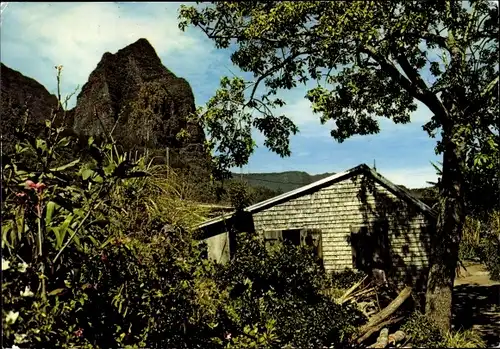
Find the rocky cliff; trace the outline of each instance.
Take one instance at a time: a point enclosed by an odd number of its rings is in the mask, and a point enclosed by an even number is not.
[[[126,150],[140,149],[145,147],[159,149],[171,148],[186,153],[199,152],[205,139],[203,131],[197,122],[188,120],[190,115],[195,109],[194,97],[189,82],[176,76],[162,65],[161,61],[154,49],[146,39],[139,39],[138,41],[120,50],[114,54],[105,53],[79,94],[74,112],[74,129],[77,133],[95,136],[102,136],[104,132],[110,132],[114,127],[113,136],[120,141]]]
[[[67,113],[67,125],[79,135],[101,137],[113,131],[113,137],[127,151],[150,149],[164,154],[168,146],[172,165],[189,162],[206,158],[203,153],[204,133],[198,122],[189,118],[195,107],[194,96],[188,81],[178,77],[164,67],[154,49],[146,39],[139,40],[113,54],[106,52],[82,88],[77,98],[76,107]],[[2,134],[10,140],[26,109],[30,110],[29,124],[33,127],[40,126],[57,104],[57,98],[49,93],[41,84],[2,64],[1,78],[2,104]]]
[[[1,103],[0,116],[1,133],[3,141],[4,151],[11,151],[15,129],[22,124],[27,112],[26,123],[27,131],[35,133],[40,131],[43,125],[45,119],[50,119],[52,112],[58,105],[57,98],[46,90],[45,87],[33,79],[25,76],[19,72],[12,69],[0,62],[0,87],[1,91],[0,98]]]

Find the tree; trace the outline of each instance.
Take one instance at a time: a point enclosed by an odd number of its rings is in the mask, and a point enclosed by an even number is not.
[[[309,90],[306,97],[312,102],[313,111],[320,114],[322,124],[331,119],[336,123],[330,135],[340,142],[354,135],[374,134],[380,131],[377,117],[386,117],[397,123],[408,123],[418,100],[432,112],[432,119],[422,127],[432,138],[440,131],[441,139],[436,141],[436,152],[443,155],[443,174],[440,189],[441,198],[434,251],[429,273],[426,312],[444,331],[450,328],[452,292],[462,224],[464,220],[463,173],[469,163],[481,161],[481,166],[491,168],[498,150],[499,138],[498,121],[498,3],[480,0],[467,3],[455,0],[439,1],[397,1],[385,2],[365,1],[283,2],[277,1],[255,2],[216,2],[211,5],[180,7],[180,27],[183,31],[189,25],[200,28],[220,49],[235,48],[230,60],[243,71],[253,73],[255,81],[248,83],[239,78],[222,78],[221,87],[207,105],[202,115],[220,166],[238,166],[246,162],[254,147],[250,132],[252,125],[266,136],[265,145],[282,156],[290,155],[289,136],[299,130],[285,115],[275,115],[273,109],[284,105],[284,101],[275,97],[278,91],[291,89],[302,83],[317,82],[317,86]]]

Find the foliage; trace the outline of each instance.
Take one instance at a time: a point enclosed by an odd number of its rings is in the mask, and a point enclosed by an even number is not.
[[[427,289],[427,310],[443,331],[449,330],[451,320],[452,287],[465,211],[462,189],[466,187],[465,176],[470,168],[490,175],[497,162],[500,141],[498,111],[498,3],[485,0],[469,1],[448,0],[434,3],[401,1],[383,2],[218,2],[198,7],[181,5],[179,26],[183,31],[190,25],[200,28],[220,49],[235,48],[230,60],[243,71],[253,74],[255,81],[247,83],[241,78],[222,78],[220,88],[209,101],[201,117],[207,127],[212,145],[216,145],[218,166],[240,166],[246,163],[255,146],[251,136],[252,127],[264,134],[266,147],[282,156],[290,155],[289,138],[299,130],[290,119],[274,112],[286,103],[275,95],[281,90],[290,90],[304,83],[308,89],[306,96],[323,124],[332,119],[336,125],[330,133],[339,143],[354,135],[374,134],[379,132],[379,118],[388,118],[397,123],[408,123],[419,102],[431,111],[432,117],[423,127],[430,137],[441,136],[436,143],[435,152],[443,155],[443,177],[439,186],[440,198],[436,231]]]
[[[463,229],[463,233],[462,238],[460,245],[459,256],[461,260],[471,260],[479,257],[480,253],[481,236],[483,235],[484,225],[480,220],[467,216],[465,222]]]
[[[436,325],[424,315],[418,312],[414,312],[407,320],[400,329],[409,337],[409,341],[413,347],[430,348],[485,348],[486,344],[478,332],[472,329],[453,331],[449,331],[444,334],[441,333]]]
[[[8,310],[20,314],[15,327],[3,325],[6,342],[11,342],[15,334],[22,336],[29,343],[55,343],[62,345],[67,342],[61,338],[69,337],[67,344],[82,344],[78,338],[71,340],[75,324],[57,323],[57,319],[70,310],[76,310],[85,300],[85,296],[79,289],[75,289],[75,298],[68,304],[60,304],[57,294],[66,288],[66,283],[75,278],[86,259],[85,255],[94,247],[99,246],[105,239],[100,228],[107,223],[97,214],[97,208],[103,205],[102,197],[106,197],[113,188],[113,182],[124,176],[128,175],[129,171],[116,172],[116,163],[109,163],[100,158],[99,173],[78,172],[79,158],[62,166],[55,166],[60,150],[70,146],[71,138],[61,136],[63,129],[51,127],[55,118],[46,122],[45,137],[37,137],[19,130],[17,135],[20,141],[15,145],[15,153],[3,157],[4,171],[3,184],[4,211],[2,223],[2,257],[14,264],[22,263],[24,271],[23,276],[13,272],[5,274],[3,281],[4,313]],[[27,156],[35,159],[36,168],[27,168],[22,160]],[[23,296],[23,290],[35,298],[26,300]],[[90,139],[89,146],[95,151],[99,151]]]
[[[464,181],[465,185],[463,189],[463,193],[467,215],[471,218],[486,221],[491,212],[500,210],[500,203],[498,199],[500,195],[500,162],[496,162],[490,167],[477,166],[473,164],[464,171]],[[430,162],[436,171],[439,182],[443,176],[442,163],[435,164]],[[427,182],[434,186],[434,197],[439,194],[435,192],[438,187],[439,183]]]
[[[460,245],[460,259],[479,259],[486,267],[490,274],[490,277],[494,280],[500,280],[500,213],[497,211],[492,211],[487,217],[483,219],[467,217],[464,227],[463,238]]]
[[[443,347],[448,348],[486,348],[486,342],[482,338],[478,332],[472,329],[465,330],[461,330],[456,332],[449,332],[445,335]]]
[[[480,250],[480,259],[482,260],[490,274],[490,279],[500,281],[500,212],[496,211],[491,214],[488,221],[487,229],[481,239]]]
[[[232,181],[228,183],[226,191],[228,199],[232,207],[233,207],[237,210],[241,210],[250,205],[252,201],[252,194],[250,190],[246,184],[238,181]]]
[[[253,186],[244,181],[237,179],[231,179],[220,183],[220,202],[229,204],[236,209],[242,209],[250,205],[272,198],[281,194],[283,192],[272,190],[262,186]]]
[[[116,144],[88,139],[84,144],[54,125],[55,115],[46,125],[41,136],[19,131],[14,153],[2,154],[3,171],[2,184],[3,213],[2,218],[2,330],[6,346],[79,348],[142,347],[160,348],[273,347],[277,345],[316,346],[325,343],[339,345],[347,343],[362,317],[349,306],[340,306],[320,294],[324,281],[324,272],[310,251],[289,246],[269,250],[258,240],[239,241],[241,248],[232,262],[218,267],[208,260],[205,244],[194,240],[190,228],[204,220],[206,210],[189,199],[194,188],[174,172],[162,165],[155,165],[142,157],[133,163],[129,154],[121,154]],[[75,156],[79,148],[81,157],[62,164],[65,155]]]
[[[429,318],[418,312],[414,312],[403,325],[401,329],[406,335],[410,337],[410,341],[414,347],[431,348],[438,348],[443,347],[444,338],[439,329],[432,322]]]
[[[356,271],[352,269],[347,268],[343,271],[337,272],[332,272],[330,276],[332,287],[340,289],[348,289],[363,278],[366,274],[362,271]]]
[[[322,294],[327,278],[321,265],[307,248],[299,248],[289,245],[280,245],[267,248],[258,237],[242,233],[237,242],[239,248],[230,263],[221,266],[217,269],[215,279],[219,287],[229,297],[224,303],[222,316],[225,321],[225,332],[230,334],[232,344],[240,348],[247,347],[273,347],[277,346],[294,347],[320,347],[325,345],[344,346],[355,331],[355,327],[363,322],[363,316],[351,306],[341,306]]]
[[[202,257],[206,254],[179,226],[188,226],[204,220],[200,209],[179,197],[178,185],[161,177],[161,168],[146,165],[143,159],[134,165],[111,144],[100,144],[90,138],[84,151],[93,160],[82,164],[78,158],[64,165],[60,164],[64,151],[72,148],[76,139],[64,136],[64,129],[54,127],[55,116],[46,122],[44,134],[37,136],[19,130],[14,154],[2,154],[3,171],[2,192],[4,208],[2,215],[2,233],[3,317],[10,320],[2,322],[6,346],[29,344],[36,347],[114,347],[128,344],[138,346],[150,345],[194,347],[201,337],[191,334],[202,332],[208,319],[203,318],[193,290],[198,278],[209,265]],[[172,224],[167,236],[161,229],[167,222]],[[32,158],[35,168],[26,165],[25,158]],[[189,327],[190,338],[185,337]]]
[[[184,30],[188,25],[197,26],[221,49],[236,44],[231,60],[244,71],[253,72],[257,80],[250,86],[239,78],[221,80],[221,88],[207,106],[207,111],[204,115],[209,121],[209,130],[214,128],[213,139],[222,142],[228,141],[219,127],[226,127],[227,137],[250,145],[247,132],[251,124],[264,133],[268,140],[265,144],[282,156],[288,153],[287,136],[298,130],[285,116],[273,116],[272,109],[283,105],[284,101],[272,97],[281,89],[291,89],[310,80],[326,82],[325,87],[312,88],[308,94],[315,112],[322,113],[322,123],[331,118],[337,124],[331,135],[341,141],[355,134],[369,134],[378,132],[379,126],[374,116],[392,118],[397,124],[410,122],[410,113],[416,109],[415,99],[421,100],[436,116],[424,127],[432,136],[444,121],[443,106],[437,94],[452,90],[457,83],[464,87],[457,91],[465,97],[469,113],[488,113],[476,119],[478,138],[483,127],[493,126],[497,74],[495,70],[496,20],[497,10],[486,1],[474,1],[471,10],[457,2],[429,5],[401,2],[386,4],[364,2],[344,3],[289,3],[285,2],[240,4],[224,3],[200,7],[182,6],[180,10],[180,28]],[[452,56],[457,48],[463,51],[461,76],[455,78],[450,75],[455,68]],[[241,147],[242,153],[230,153],[235,162],[244,161],[252,148]],[[484,145],[496,150],[494,134],[486,132]],[[421,73],[425,67],[433,78],[426,83]],[[267,88],[260,99],[257,94],[260,82]],[[260,116],[252,118],[246,109],[254,109]],[[246,100],[242,93],[248,87],[252,87],[250,94]],[[495,160],[483,151],[484,161]],[[229,153],[222,147],[218,149],[225,157]],[[406,76],[400,74],[396,67],[401,67]],[[462,136],[473,136],[468,123],[469,133]],[[236,131],[240,137],[232,137]]]

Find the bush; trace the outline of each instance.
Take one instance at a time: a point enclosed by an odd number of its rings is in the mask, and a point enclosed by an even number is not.
[[[461,243],[460,241],[459,258],[462,260],[472,260],[480,257],[481,251],[481,237],[484,233],[484,225],[480,220],[467,216],[463,227],[462,236]]]
[[[414,347],[429,348],[439,348],[443,347],[444,338],[440,331],[425,315],[418,312],[414,312],[403,325],[400,329],[410,338],[409,340]]]
[[[487,227],[487,230],[481,240],[480,249],[480,259],[485,265],[490,274],[490,278],[493,280],[500,280],[500,212],[497,211],[490,214]]]
[[[409,337],[408,341],[412,344],[413,347],[428,348],[486,348],[486,343],[476,331],[471,329],[449,332],[443,335],[435,325],[424,315],[418,312],[414,312],[401,328],[401,330]]]
[[[478,259],[485,264],[486,268],[489,272],[492,280],[500,280],[500,212],[494,211],[481,220],[470,217],[467,217],[463,230],[463,234],[460,246],[460,253],[459,255],[461,259]]]
[[[228,299],[224,304],[222,316],[225,332],[231,334],[231,343],[244,347],[251,345],[255,347],[265,347],[279,345],[287,345],[293,347],[320,347],[326,345],[343,346],[347,344],[356,327],[364,321],[363,315],[351,305],[341,306],[321,293],[326,284],[327,278],[323,269],[309,249],[286,245],[267,248],[258,237],[244,234],[239,237],[238,250],[234,258],[230,263],[218,267],[215,278],[222,294],[227,294]],[[252,344],[247,341],[248,337],[253,338]]]
[[[61,150],[71,149],[74,139],[62,136],[62,130],[54,128],[51,121],[47,121],[44,138],[34,137],[20,131],[14,154],[3,155],[4,175],[2,184],[4,203],[2,230],[3,317],[10,319],[2,323],[6,346],[29,344],[33,347],[115,347],[119,346],[182,347],[208,346],[212,332],[205,324],[210,322],[210,313],[201,314],[196,289],[210,265],[203,257],[206,253],[200,245],[192,240],[188,232],[182,229],[203,220],[202,212],[187,201],[176,196],[176,184],[161,178],[161,171],[142,162],[132,164],[111,145],[98,143],[89,138],[87,150],[93,160],[81,165],[79,159],[61,165]],[[160,230],[167,222],[173,226],[167,234]],[[28,156],[36,168],[29,168],[23,160]]]

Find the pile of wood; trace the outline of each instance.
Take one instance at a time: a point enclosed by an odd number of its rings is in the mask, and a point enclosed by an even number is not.
[[[389,334],[389,329],[385,328],[380,331],[380,332],[379,336],[376,342],[368,347],[369,348],[386,348],[389,346],[395,346],[402,342],[405,338],[406,337],[403,331],[397,331],[393,334]]]
[[[393,300],[381,299],[379,293],[381,285],[368,280],[367,276],[355,284],[340,297],[337,301],[341,304],[348,302],[355,302],[358,307],[365,315],[368,318],[368,322],[360,328],[354,341],[359,345],[365,345],[367,340],[371,338],[373,334],[380,333],[376,342],[368,347],[371,348],[377,348],[396,347],[406,338],[405,334],[401,331],[390,334],[388,327],[396,324],[402,321],[405,317],[396,315],[397,311],[401,306],[410,296],[412,291],[412,287],[405,287]]]

